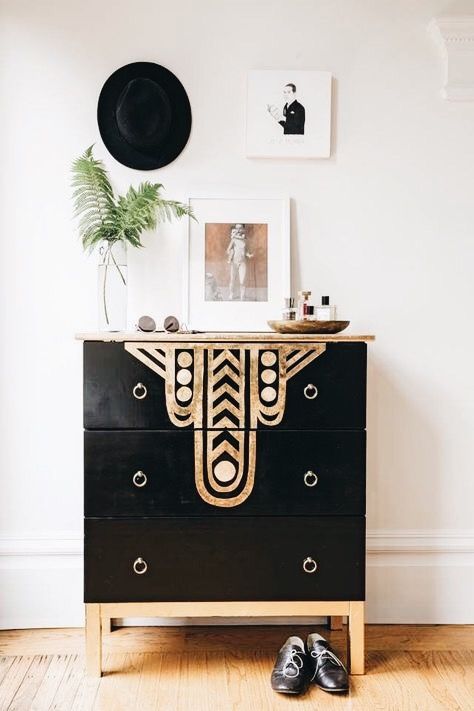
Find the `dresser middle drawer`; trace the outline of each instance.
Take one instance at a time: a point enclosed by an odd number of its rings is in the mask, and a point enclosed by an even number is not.
[[[254,485],[249,497],[240,505],[233,507],[221,507],[208,504],[199,496],[195,483],[194,432],[190,431],[85,431],[84,436],[85,476],[85,516],[90,517],[115,517],[219,515],[299,515],[310,514],[365,515],[365,463],[366,441],[365,431],[288,431],[264,430],[256,432],[256,457]]]

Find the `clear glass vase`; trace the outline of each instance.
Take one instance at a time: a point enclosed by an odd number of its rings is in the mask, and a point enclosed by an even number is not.
[[[98,326],[100,331],[118,331],[125,330],[127,325],[127,254],[125,244],[121,241],[111,242],[103,242],[99,247],[100,262],[98,266]]]

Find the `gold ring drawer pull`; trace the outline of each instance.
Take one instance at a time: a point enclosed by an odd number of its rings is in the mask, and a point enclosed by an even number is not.
[[[315,560],[311,557],[307,557],[303,562],[303,569],[305,573],[311,574],[317,571],[318,566]]]
[[[318,390],[316,386],[310,383],[305,386],[304,391],[304,395],[306,398],[311,400],[316,398],[318,394]]]
[[[309,470],[305,473],[304,478],[304,482],[307,487],[315,487],[318,482],[318,477],[315,472],[311,471],[313,470]]]
[[[133,475],[133,483],[136,487],[140,488],[146,485],[147,483],[147,477],[146,475],[143,471],[139,470]]]
[[[133,569],[136,574],[141,575],[145,573],[146,573],[148,566],[146,562],[143,558],[139,557],[134,561],[133,565]]]
[[[145,398],[147,395],[147,389],[145,385],[143,383],[139,382],[134,387],[132,393],[133,391],[133,396],[137,399],[141,400]]]

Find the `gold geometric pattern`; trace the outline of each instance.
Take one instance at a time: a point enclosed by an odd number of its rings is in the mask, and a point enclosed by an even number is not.
[[[202,499],[211,505],[222,507],[234,507],[247,499],[253,489],[256,463],[256,430],[259,423],[269,426],[278,425],[284,417],[287,381],[326,350],[325,344],[298,345],[273,343],[264,344],[252,343],[171,343],[127,342],[123,345],[127,351],[164,379],[167,414],[176,427],[194,427],[195,484]]]

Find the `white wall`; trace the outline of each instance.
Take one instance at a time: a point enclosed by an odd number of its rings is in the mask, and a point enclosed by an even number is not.
[[[289,194],[292,199],[293,288],[310,287],[315,295],[330,294],[355,331],[378,334],[370,348],[368,486],[369,568],[369,620],[474,622],[472,598],[474,535],[472,520],[474,449],[472,286],[474,203],[474,103],[447,103],[440,98],[442,58],[427,29],[431,17],[460,8],[442,0],[239,0],[114,1],[4,0],[0,6],[0,232],[2,243],[0,265],[1,336],[0,403],[0,581],[3,585],[1,626],[81,624],[82,436],[81,348],[72,335],[96,328],[96,262],[82,254],[71,218],[69,173],[70,161],[94,141],[119,191],[147,177],[164,183],[170,197],[184,198],[190,190],[222,186]],[[188,90],[193,112],[193,131],[186,150],[174,163],[149,175],[132,171],[114,161],[101,143],[95,117],[98,93],[105,79],[119,66],[137,60],[156,61],[174,71]],[[244,152],[245,85],[247,69],[288,67],[330,70],[334,76],[333,158],[313,161],[246,159]],[[181,289],[180,226],[170,226],[146,238],[147,249],[130,255],[130,324],[143,312],[161,319],[180,310]],[[461,7],[474,13],[473,0]]]

